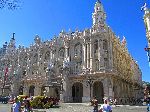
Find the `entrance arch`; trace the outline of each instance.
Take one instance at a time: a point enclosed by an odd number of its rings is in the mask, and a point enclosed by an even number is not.
[[[45,96],[45,95],[49,97],[54,97],[60,99],[60,87],[58,86],[42,86],[41,91],[41,96]]]
[[[93,87],[93,96],[97,96],[96,97],[98,101],[98,103],[103,103],[104,94],[103,83],[99,81],[95,81],[97,82],[94,82]]]
[[[35,86],[33,85],[32,84],[29,88],[29,96],[34,96],[34,92]]]
[[[81,103],[82,102],[83,92],[83,84],[79,82],[77,82],[73,84],[72,89],[72,94],[73,102],[77,103]]]

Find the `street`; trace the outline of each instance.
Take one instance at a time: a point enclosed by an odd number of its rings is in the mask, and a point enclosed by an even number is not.
[[[1,104],[0,102],[0,112],[11,112],[11,104]]]
[[[68,103],[62,103],[61,105],[60,103],[60,108],[56,108],[44,109],[40,109],[36,110],[35,108],[34,112],[92,112],[93,107],[89,106],[89,104],[85,103],[78,104]],[[146,106],[122,106],[120,105],[116,107],[113,107],[113,112],[146,112]],[[11,105],[9,104],[0,104],[0,112],[10,112]]]

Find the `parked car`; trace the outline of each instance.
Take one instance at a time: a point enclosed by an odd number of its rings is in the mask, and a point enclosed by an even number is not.
[[[4,103],[2,104],[7,104],[10,98],[7,96],[0,96],[0,102]]]

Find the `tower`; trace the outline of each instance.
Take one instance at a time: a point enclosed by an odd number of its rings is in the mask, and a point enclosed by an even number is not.
[[[97,1],[94,8],[94,13],[92,14],[93,22],[93,28],[100,28],[100,26],[104,26],[106,18],[106,14],[103,7],[102,2],[101,4],[100,0],[97,0]]]
[[[8,45],[7,49],[7,53],[13,53],[14,52],[16,48],[15,41],[15,36],[14,38],[15,34],[14,32],[13,35]]]
[[[143,7],[142,6],[141,10],[144,10],[144,16],[143,17],[145,25],[146,31],[146,35],[148,42],[148,47],[145,48],[145,52],[146,50],[148,57],[149,65],[150,67],[150,9],[147,8],[147,4],[145,3]]]
[[[143,11],[144,9],[144,16],[143,17],[145,25],[146,31],[146,35],[148,42],[148,48],[150,48],[150,11],[147,7],[147,6],[146,2],[142,8]]]

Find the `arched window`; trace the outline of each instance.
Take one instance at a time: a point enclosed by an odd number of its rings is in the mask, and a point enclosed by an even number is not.
[[[35,62],[36,64],[38,60],[38,56],[37,52],[34,56],[33,61],[33,65]]]
[[[74,52],[77,57],[78,56],[82,56],[82,44],[81,43],[77,43],[76,45],[75,43]]]
[[[81,69],[81,66],[82,62],[77,62],[75,65],[75,72],[76,74],[80,73]]]
[[[27,64],[27,56],[25,56],[23,64],[25,67]]]
[[[45,54],[45,60],[49,60],[50,58],[50,51],[47,51]]]
[[[108,68],[109,64],[108,58],[104,58],[104,64],[105,68]]]
[[[65,56],[65,49],[64,48],[60,48],[59,53],[60,58],[64,58]]]
[[[107,40],[103,40],[103,48],[104,50],[108,50],[108,44]]]
[[[99,60],[97,58],[95,61],[95,70],[98,71],[99,69]]]
[[[95,40],[94,45],[94,53],[98,53],[98,40]]]

